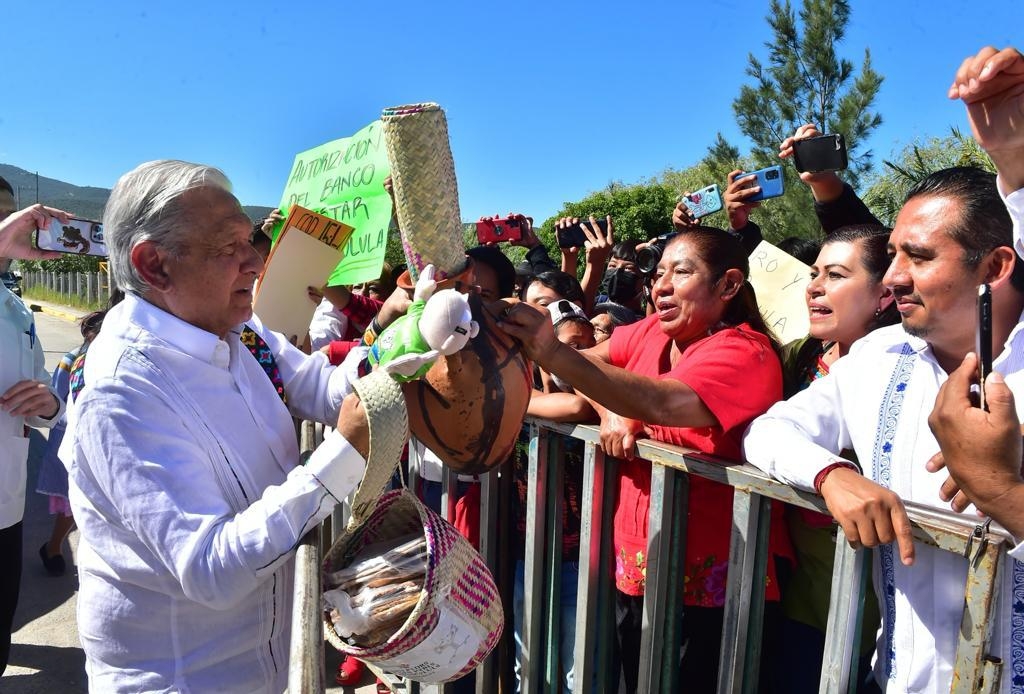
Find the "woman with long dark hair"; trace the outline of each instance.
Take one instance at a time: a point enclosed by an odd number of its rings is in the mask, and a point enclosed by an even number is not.
[[[741,437],[748,423],[782,396],[782,377],[775,339],[762,319],[748,276],[748,257],[738,239],[711,227],[694,227],[668,241],[654,275],[652,290],[653,314],[635,324],[619,327],[609,340],[581,353],[558,343],[546,317],[525,304],[511,307],[504,324],[506,331],[521,340],[530,357],[585,396],[601,418],[601,444],[606,453],[624,459],[618,466],[619,491],[614,520],[614,539],[617,625],[622,691],[636,692],[646,559],[651,466],[647,461],[635,460],[635,440],[643,436],[735,460],[741,458]],[[691,476],[683,588],[685,609],[681,677],[688,691],[715,691],[732,521],[732,487]],[[774,558],[793,557],[779,509],[773,508],[768,575],[766,620],[772,621],[779,597]]]
[[[847,353],[853,343],[873,330],[900,322],[893,295],[881,282],[890,264],[888,253],[889,229],[880,225],[864,224],[841,227],[826,238],[812,266],[806,294],[810,323],[808,336],[790,343],[783,348],[783,371],[787,398],[802,390],[815,380],[828,374],[832,364]],[[825,638],[837,528],[831,516],[790,506],[785,514],[797,557],[797,563],[784,595],[779,656],[774,676],[795,694],[818,691]],[[860,671],[865,674],[869,671],[880,617],[876,600],[869,596],[865,602],[860,649]]]

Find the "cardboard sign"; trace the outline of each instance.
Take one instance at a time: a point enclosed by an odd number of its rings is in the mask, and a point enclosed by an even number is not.
[[[354,231],[352,227],[296,205],[292,209],[268,258],[256,290],[253,309],[266,326],[289,337],[294,336],[300,341],[307,332],[316,307],[306,294],[309,286],[321,286],[342,260],[343,250]]]
[[[354,284],[379,278],[384,261],[388,230],[392,214],[392,201],[383,187],[383,181],[391,174],[380,121],[375,121],[350,137],[334,140],[296,155],[279,207],[286,215],[297,205],[352,227],[354,231],[343,250],[344,258],[331,274],[327,285]]]
[[[767,325],[773,330],[782,344],[804,337],[808,334],[809,322],[805,293],[809,279],[810,267],[766,241],[762,241],[749,257],[750,269],[750,281],[755,290],[759,307]]]

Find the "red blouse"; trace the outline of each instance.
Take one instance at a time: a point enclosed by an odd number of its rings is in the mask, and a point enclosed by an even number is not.
[[[749,423],[782,397],[781,365],[767,338],[745,324],[732,328],[725,328],[687,346],[675,367],[670,364],[671,339],[661,331],[657,316],[650,316],[642,321],[615,329],[609,347],[611,363],[631,372],[657,379],[673,378],[692,388],[718,420],[719,426],[695,427],[648,426],[651,438],[735,460],[742,459],[741,436]],[[732,516],[732,488],[692,475],[690,485],[684,582],[684,604],[708,607],[724,606]],[[650,462],[636,460],[619,462],[619,493],[614,516],[614,543],[617,589],[635,597],[644,594],[651,472]],[[773,504],[771,516],[770,553],[792,558],[793,552],[782,516],[783,504]],[[780,599],[773,562],[768,563],[767,600]]]

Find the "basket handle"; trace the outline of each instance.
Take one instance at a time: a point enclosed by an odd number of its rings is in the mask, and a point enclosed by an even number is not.
[[[365,471],[351,503],[351,515],[347,529],[353,530],[364,522],[372,512],[387,487],[400,460],[403,448],[408,438],[409,429],[406,402],[400,385],[384,371],[377,370],[354,382],[353,387],[360,398],[367,417],[370,444]]]

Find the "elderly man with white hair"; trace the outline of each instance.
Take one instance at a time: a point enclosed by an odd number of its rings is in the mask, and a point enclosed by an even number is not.
[[[114,280],[127,297],[109,313],[86,358],[82,389],[74,396],[61,455],[69,469],[70,498],[80,530],[78,624],[92,692],[210,691],[280,692],[286,689],[291,608],[293,547],[362,479],[368,438],[364,415],[351,388],[348,368],[332,368],[323,354],[305,355],[251,314],[252,288],[263,262],[251,244],[252,227],[220,170],[178,161],[157,161],[142,164],[119,179],[106,206],[104,222]],[[339,427],[301,466],[292,415]]]

